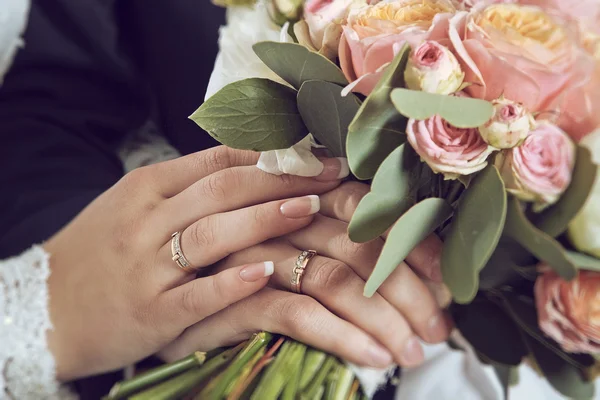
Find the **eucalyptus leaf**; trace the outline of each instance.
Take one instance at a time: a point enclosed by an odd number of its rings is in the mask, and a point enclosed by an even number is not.
[[[557,237],[565,231],[570,223],[584,205],[590,194],[598,172],[598,165],[594,164],[592,160],[592,154],[586,147],[578,146],[576,156],[576,162],[573,173],[571,183],[567,189],[562,195],[557,203],[540,213],[534,216],[533,221],[538,228],[553,237]]]
[[[368,297],[372,297],[381,285],[415,247],[447,219],[452,215],[452,208],[444,199],[436,198],[429,198],[417,204],[411,208],[399,219],[391,230],[387,238],[381,254],[374,269],[365,285],[364,296]]]
[[[363,243],[372,240],[382,235],[396,220],[416,203],[416,196],[420,181],[421,162],[418,156],[410,146],[405,144],[393,151],[382,163],[373,180],[370,193],[363,197],[353,215],[349,225],[349,235],[352,242]]]
[[[578,270],[587,270],[591,271],[600,272],[600,259],[584,254],[576,252],[567,251],[566,254],[567,257],[573,264]]]
[[[471,98],[443,95],[411,90],[402,88],[395,88],[391,94],[391,99],[394,105],[399,112],[406,117],[417,120],[425,120],[438,115],[452,125],[461,128],[469,128],[478,127],[483,125],[490,120],[494,112],[493,106],[490,102],[483,100]]]
[[[203,103],[189,118],[196,123],[218,141],[223,144],[232,148],[259,151],[265,151],[289,148],[305,137],[309,133],[303,122],[296,105],[296,91],[288,87],[266,79],[251,78],[232,83],[226,86]]]
[[[442,268],[443,280],[449,288],[456,302],[462,304],[469,303],[476,295],[479,283],[479,273],[489,261],[499,242],[504,226],[506,215],[506,196],[504,184],[497,169],[493,165],[489,165],[473,179],[468,190],[463,194],[445,238],[445,242],[442,253]]]
[[[509,196],[508,203],[506,222],[504,234],[512,238],[518,242],[540,260],[545,262],[563,278],[569,280],[574,278],[577,272],[575,266],[567,256],[565,250],[560,243],[550,236],[535,227],[527,218],[517,197]]]
[[[360,107],[360,101],[355,95],[351,93],[344,97],[341,96],[342,87],[326,81],[305,81],[299,90],[297,98],[299,111],[305,124],[310,132],[337,157],[346,157],[346,139],[348,132],[348,127]]]
[[[303,83],[310,80],[320,80],[338,84],[344,86],[348,84],[348,82],[339,68],[327,58],[315,52],[309,50],[300,44],[268,41],[253,44],[253,50],[257,55],[270,69],[295,88],[299,90]]]
[[[405,129],[407,120],[397,112],[390,99],[390,94],[393,88],[405,86],[404,77],[404,72],[410,51],[410,47],[406,44],[386,69],[382,77],[372,92],[363,103],[349,127],[346,147],[351,171],[359,180],[367,180],[372,178],[385,158],[395,149],[406,141]]]
[[[521,271],[523,267],[536,264],[537,260],[515,240],[505,236],[502,236],[495,251],[490,259],[479,275],[479,286],[480,290],[489,290],[501,287],[501,286],[514,284],[524,280]]]
[[[506,312],[505,310],[487,299],[479,298],[467,305],[454,304],[451,308],[452,316],[456,326],[477,352],[482,354],[491,361],[507,365],[517,366],[527,354],[527,349],[522,341],[520,329]]]
[[[568,398],[580,400],[593,398],[594,394],[594,383],[585,380],[583,371],[569,363],[528,335],[524,335],[524,339],[531,352],[534,359],[545,377],[553,388]]]

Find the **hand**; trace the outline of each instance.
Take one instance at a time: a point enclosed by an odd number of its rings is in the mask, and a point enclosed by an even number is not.
[[[373,367],[385,367],[394,361],[404,366],[415,366],[423,360],[423,352],[416,335],[431,343],[444,341],[450,333],[450,323],[439,307],[434,297],[418,274],[441,281],[440,264],[441,243],[435,235],[427,239],[408,256],[407,261],[413,269],[403,262],[372,298],[364,298],[363,293],[364,285],[376,262],[384,241],[379,239],[363,244],[357,244],[350,241],[347,234],[347,224],[359,201],[369,191],[368,186],[354,182],[345,184],[321,197],[321,211],[311,225],[282,239],[276,239],[233,254],[219,264],[219,269],[224,270],[240,263],[255,261],[265,257],[275,261],[275,272],[270,283],[276,289],[266,289],[189,328],[179,339],[160,353],[169,360],[178,358],[198,349],[209,349],[238,342],[259,329],[284,334],[358,364]],[[293,266],[300,252],[305,249],[315,249],[319,255],[311,260],[302,281],[303,295],[289,293]]]
[[[195,267],[208,266],[234,252],[301,228],[309,224],[318,208],[318,197],[288,198],[323,193],[339,185],[340,161],[335,159],[324,160],[326,168],[318,178],[308,178],[269,175],[256,168],[257,154],[219,147],[168,162],[135,170],[94,201],[64,229],[46,243],[45,247],[51,256],[51,274],[49,281],[51,319],[54,326],[48,337],[50,347],[55,356],[59,380],[65,380],[118,368],[154,353],[181,334],[186,328],[264,287],[273,268],[262,260],[252,265],[240,266],[213,276],[195,280],[172,260],[171,233],[181,231],[181,246],[187,259]]]

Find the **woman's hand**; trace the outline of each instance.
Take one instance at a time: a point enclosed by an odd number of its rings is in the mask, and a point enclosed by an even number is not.
[[[154,353],[180,335],[185,329],[265,287],[273,265],[262,260],[238,266],[210,277],[195,279],[172,260],[171,233],[181,232],[181,248],[192,266],[198,268],[211,265],[232,253],[307,226],[319,208],[318,195],[339,185],[340,171],[345,170],[338,159],[325,160],[325,171],[317,178],[268,175],[256,168],[257,154],[219,147],[168,162],[135,170],[98,198],[67,226],[44,245],[50,256],[51,274],[49,281],[51,319],[55,328],[48,335],[50,347],[55,357],[59,379],[66,380],[118,368]]]
[[[427,239],[408,256],[407,262],[400,265],[372,298],[364,298],[363,293],[364,285],[374,266],[384,243],[383,238],[363,244],[352,243],[347,234],[347,225],[359,201],[368,191],[368,185],[352,182],[343,185],[321,197],[321,211],[312,224],[281,239],[276,239],[233,254],[218,265],[221,271],[243,262],[252,262],[265,258],[275,261],[275,273],[268,288],[189,328],[178,340],[160,353],[169,360],[181,357],[198,349],[208,349],[241,341],[255,331],[264,330],[288,335],[306,343],[338,355],[351,362],[372,367],[385,367],[394,361],[404,366],[415,366],[423,360],[423,352],[417,336],[432,344],[446,340],[452,326],[419,275],[440,282],[440,267],[441,242],[434,236]],[[289,293],[294,264],[301,250],[315,249],[319,254],[309,262],[302,280],[302,295]]]

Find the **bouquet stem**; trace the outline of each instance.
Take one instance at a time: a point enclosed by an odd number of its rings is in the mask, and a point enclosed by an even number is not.
[[[314,398],[318,398],[320,399],[325,389],[323,385],[332,368],[335,366],[336,360],[333,356],[327,356],[321,368],[317,373],[313,380],[309,384],[303,391],[301,395],[301,400],[311,400]],[[321,393],[321,396],[317,397],[317,393]]]
[[[301,375],[299,383],[299,389],[304,390],[312,380],[322,365],[326,358],[326,354],[320,351],[313,349],[307,349],[306,355],[302,369]]]
[[[139,375],[128,381],[120,382],[114,385],[106,398],[108,400],[116,400],[124,398],[131,394],[136,392],[142,389],[165,380],[170,377],[180,374],[194,367],[202,366],[206,359],[206,353],[200,352],[195,352],[189,356],[177,361]]]

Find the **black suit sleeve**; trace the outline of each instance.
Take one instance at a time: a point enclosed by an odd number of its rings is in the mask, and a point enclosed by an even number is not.
[[[45,240],[62,227],[92,200],[116,182],[122,175],[122,167],[114,151],[124,136],[141,125],[149,115],[148,95],[136,81],[136,74],[121,52],[121,38],[114,20],[114,10],[110,0],[34,0],[27,29],[24,35],[25,46],[19,53],[0,90],[0,259],[17,254],[32,244]]]

